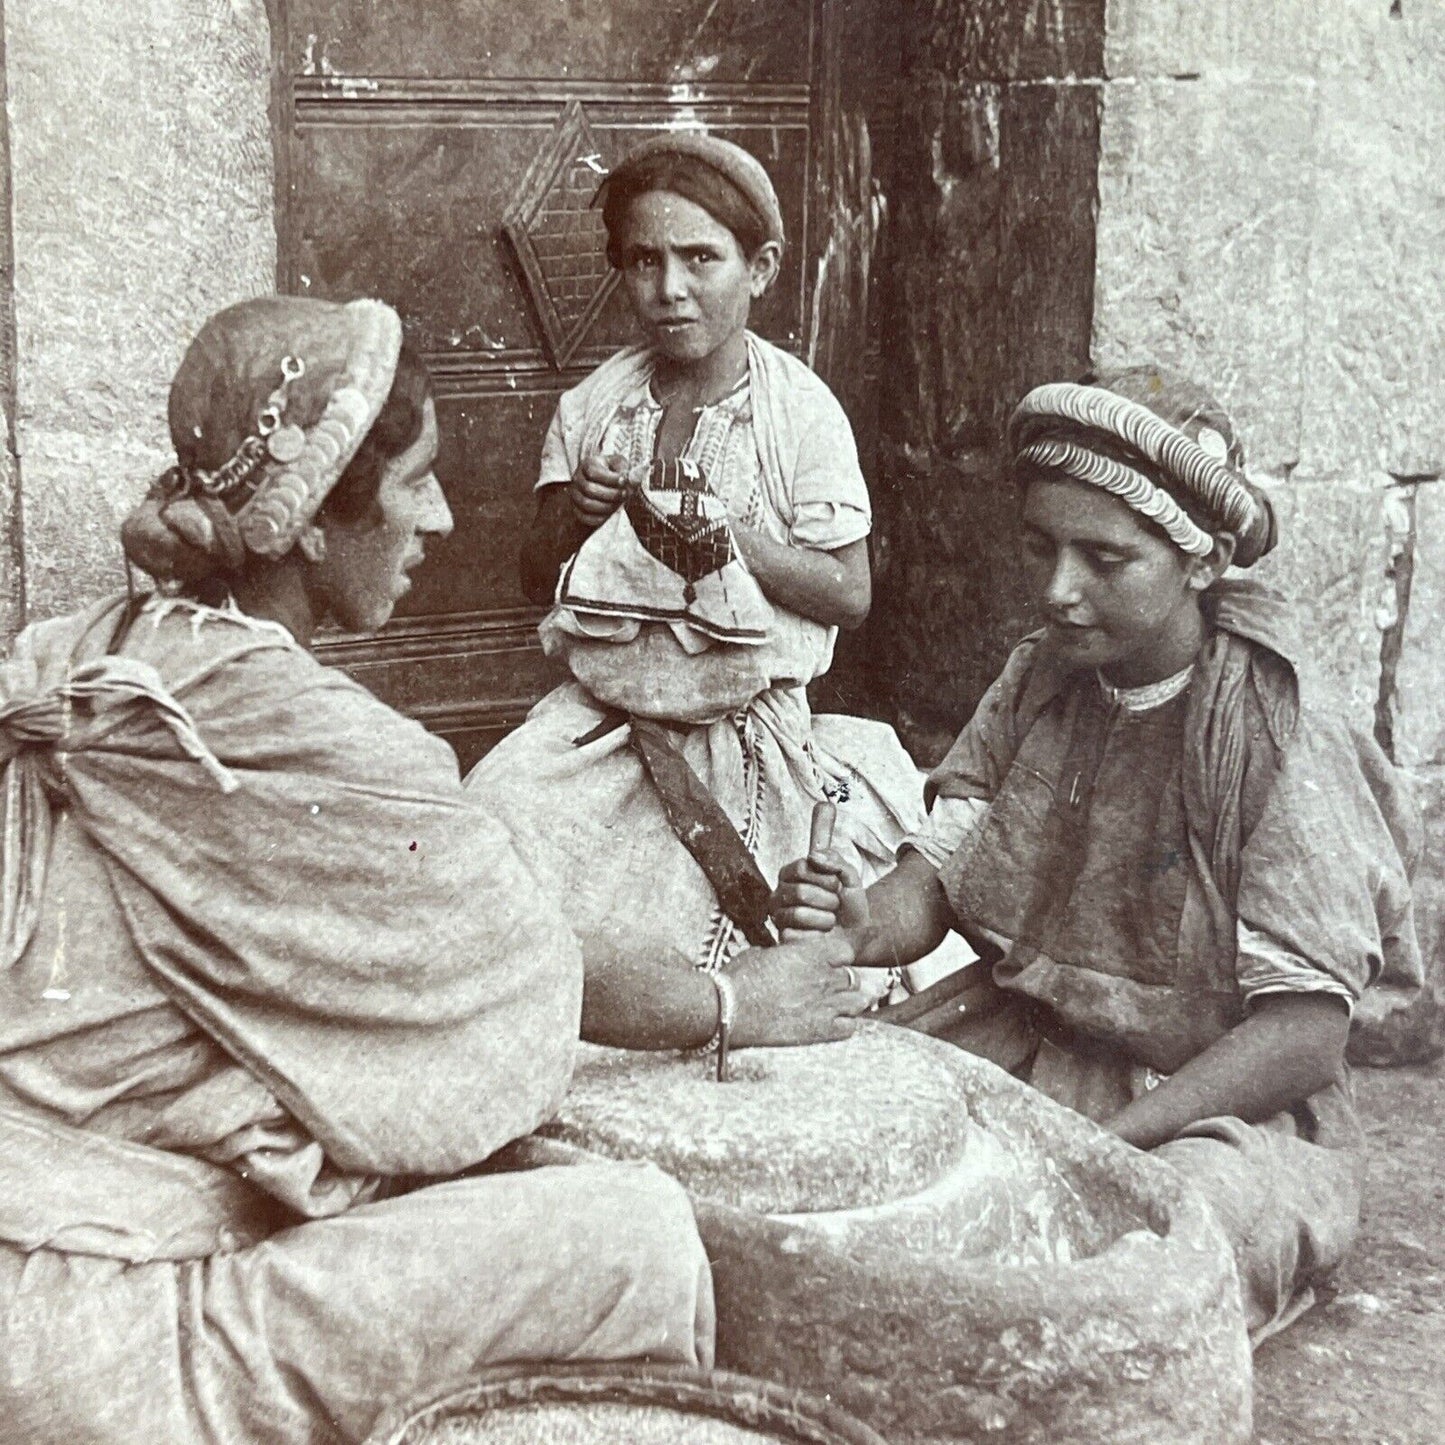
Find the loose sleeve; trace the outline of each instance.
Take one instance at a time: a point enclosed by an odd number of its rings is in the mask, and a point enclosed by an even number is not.
[[[1018,715],[1020,700],[1034,670],[1037,638],[1027,638],[1014,651],[1000,676],[989,686],[972,717],[937,768],[929,775],[924,792],[931,812],[939,799],[976,799],[988,803],[994,798],[1014,758],[1019,744]]]
[[[871,530],[871,505],[849,420],[833,394],[819,382],[802,403],[805,413],[797,462],[791,485],[792,514],[788,538],[794,545],[821,550],[835,550],[865,538]]]
[[[925,824],[922,828],[904,838],[898,850],[900,856],[905,851],[913,851],[922,855],[935,869],[939,869],[974,833],[988,812],[988,803],[980,797],[939,797],[934,799]]]
[[[1400,949],[1401,940],[1413,941],[1413,913],[1407,864],[1343,725],[1302,715],[1261,818],[1241,853],[1237,916],[1246,945],[1238,950],[1237,977],[1245,995],[1256,995],[1291,975],[1298,989],[1298,967],[1315,971],[1323,991],[1343,992],[1356,1002],[1371,985],[1391,982],[1402,966],[1418,980],[1418,948],[1411,964]]]
[[[562,485],[570,482],[574,469],[569,463],[563,428],[563,397],[554,411],[546,433],[542,449],[538,480],[535,485],[535,490],[540,491],[549,486]]]
[[[1237,964],[1236,973],[1241,995],[1248,1006],[1261,997],[1284,994],[1323,994],[1341,999],[1348,1013],[1353,1013],[1355,998],[1354,990],[1284,946],[1266,932],[1239,922],[1236,929]]]

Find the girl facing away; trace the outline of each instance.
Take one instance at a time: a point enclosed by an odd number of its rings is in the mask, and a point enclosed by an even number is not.
[[[25,629],[0,670],[0,1219],[0,1437],[40,1442],[366,1439],[389,1403],[460,1386],[484,1365],[647,1357],[696,1366],[712,1359],[710,1270],[684,1193],[652,1167],[601,1164],[460,1177],[553,1114],[570,1080],[583,980],[576,942],[499,825],[463,791],[452,750],[311,654],[314,630],[329,618],[355,630],[381,627],[451,514],[434,469],[439,435],[428,376],[385,304],[262,296],[212,316],[189,348],[169,392],[175,461],[122,529],[128,556],[164,584],[148,597],[116,597]]]
[[[543,448],[536,518],[523,550],[523,580],[533,601],[555,601],[541,636],[573,673],[468,778],[558,889],[585,951],[584,1035],[600,1042],[645,1047],[702,1046],[715,1033],[727,992],[736,995],[735,1043],[798,1043],[841,1036],[884,983],[869,992],[813,945],[749,950],[767,940],[766,903],[780,864],[807,847],[812,808],[826,798],[838,803],[837,846],[864,878],[879,875],[923,816],[921,779],[889,727],[849,716],[811,716],[805,686],[828,670],[838,628],[857,626],[869,610],[869,500],[846,415],[824,383],[800,361],[747,330],[751,306],[776,281],[785,236],[776,194],[764,168],[745,150],[712,136],[668,133],[642,144],[608,177],[600,196],[612,260],[646,340],[619,352],[560,400]]]
[[[927,953],[949,930],[961,930],[982,952],[992,976],[939,1005],[940,1032],[1183,1171],[1209,1202],[1235,1247],[1248,1324],[1257,1342],[1309,1307],[1312,1284],[1340,1261],[1358,1226],[1361,1156],[1344,1052],[1352,1014],[1367,985],[1408,999],[1421,979],[1408,874],[1419,845],[1418,818],[1374,741],[1354,735],[1301,688],[1290,609],[1276,593],[1224,573],[1256,562],[1276,541],[1269,501],[1248,483],[1229,417],[1199,389],[1145,369],[1088,385],[1051,384],[1027,394],[1008,431],[1012,471],[1023,492],[1022,562],[1048,624],[1019,645],[930,782],[930,822],[903,847],[897,868],[865,890],[849,861],[821,850],[784,868],[773,911],[786,936],[843,937],[864,966],[895,967]]]

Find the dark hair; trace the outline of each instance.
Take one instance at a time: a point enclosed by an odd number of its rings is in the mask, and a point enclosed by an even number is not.
[[[661,152],[621,166],[608,180],[603,203],[603,219],[608,235],[606,258],[615,269],[622,269],[621,242],[631,205],[638,196],[653,191],[670,191],[701,207],[734,235],[745,258],[752,260],[770,237],[769,224],[741,189],[718,170],[693,156]]]
[[[431,379],[424,362],[409,343],[402,345],[391,390],[378,416],[349,465],[328,494],[320,509],[319,518],[350,522],[360,520],[375,508],[381,478],[387,464],[407,451],[421,437],[425,404],[431,395]]]

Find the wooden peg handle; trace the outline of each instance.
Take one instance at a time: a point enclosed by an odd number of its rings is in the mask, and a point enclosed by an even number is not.
[[[814,805],[811,821],[809,847],[808,851],[810,859],[831,850],[837,814],[836,805],[830,801],[820,801]]]

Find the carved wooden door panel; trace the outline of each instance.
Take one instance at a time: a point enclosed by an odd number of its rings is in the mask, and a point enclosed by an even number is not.
[[[602,171],[650,130],[699,123],[752,149],[775,176],[790,242],[781,280],[753,320],[761,332],[828,367],[828,357],[864,354],[863,308],[831,285],[824,255],[856,291],[858,266],[841,265],[830,189],[840,174],[868,190],[867,158],[840,122],[841,56],[862,54],[857,35],[867,5],[839,0],[409,0],[274,0],[280,288],[329,297],[375,294],[395,304],[436,378],[443,448],[439,468],[457,523],[452,537],[435,545],[398,617],[377,639],[331,638],[322,649],[387,699],[450,738],[467,763],[512,725],[556,678],[534,642],[538,612],[521,604],[515,552],[528,519],[541,438],[559,393],[631,336],[631,320],[603,257],[604,231],[590,200]],[[843,206],[844,248],[858,249],[858,213]]]

